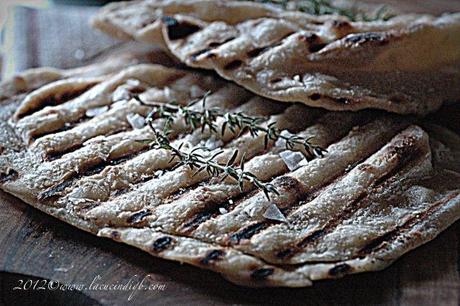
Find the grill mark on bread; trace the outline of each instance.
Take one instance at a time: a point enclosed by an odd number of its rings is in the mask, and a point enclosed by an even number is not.
[[[244,192],[235,197],[233,197],[229,200],[224,202],[218,202],[214,201],[206,202],[206,207],[193,215],[178,228],[178,232],[182,234],[190,234],[201,224],[208,220],[217,216],[221,214],[219,210],[221,208],[225,209],[229,212],[233,210],[241,202],[249,196],[254,193],[254,190],[250,192]]]
[[[126,84],[129,79],[143,80],[143,76],[140,72],[147,72],[160,75],[159,79],[149,86],[150,89],[158,89],[162,90],[166,87],[173,86],[184,79],[194,85],[204,81],[202,78],[193,79],[192,75],[182,71],[151,65],[139,65],[124,69],[115,75],[109,76],[107,80],[92,87],[76,99],[51,108],[44,116],[44,117],[35,113],[23,118],[18,122],[21,133],[33,138],[38,138],[53,133],[69,124],[77,126],[84,122],[87,122],[86,112],[93,108],[108,106],[110,108],[113,102],[112,95],[116,89]],[[140,92],[139,88],[135,87],[127,90],[132,90],[136,93]],[[94,100],[104,103],[89,103]],[[49,120],[43,121],[47,116]],[[100,117],[96,115],[94,118]]]
[[[374,253],[385,247],[385,244],[389,243],[396,238],[400,238],[403,233],[410,230],[414,225],[421,222],[432,214],[435,213],[438,208],[460,194],[459,192],[453,192],[452,194],[434,203],[428,208],[424,211],[417,214],[408,220],[403,224],[388,232],[380,236],[373,240],[361,249],[358,253],[358,257],[362,258],[372,253]]]
[[[351,266],[345,263],[344,264],[340,264],[335,266],[329,270],[328,274],[334,277],[340,277],[351,272],[352,268]]]
[[[46,151],[45,154],[45,160],[48,161],[53,161],[61,158],[66,154],[74,152],[79,149],[83,148],[84,146],[83,142],[77,142],[68,147],[64,147],[63,149],[58,149],[52,148]],[[119,129],[115,129],[110,131],[110,132],[103,134],[103,136],[107,136],[114,135],[121,132],[128,132],[132,130],[131,128],[125,127],[120,127]],[[85,140],[86,141],[93,139],[101,135],[96,135],[93,137],[91,137]]]
[[[207,254],[204,258],[200,260],[200,264],[204,265],[208,265],[212,263],[220,260],[225,256],[225,252],[224,251],[219,249],[214,249],[216,250],[212,250],[209,252]]]
[[[179,232],[184,232],[188,233],[198,227],[203,222],[215,217],[219,215],[218,209],[223,208],[227,210],[227,213],[232,211],[243,199],[246,199],[257,192],[257,190],[251,190],[246,191],[242,192],[235,196],[231,196],[226,200],[232,201],[233,204],[231,206],[225,199],[223,202],[224,204],[216,207],[216,203],[214,200],[208,201],[205,197],[198,193],[197,198],[200,196],[201,205],[205,204],[205,208],[201,210],[194,215],[188,218],[184,221],[184,225],[179,226]],[[283,177],[279,177],[278,183],[280,187],[284,190],[297,189],[297,193],[301,193],[302,185],[294,178],[281,176]],[[301,133],[303,133],[310,130],[308,128]],[[284,170],[282,172],[274,175],[279,175],[284,173]],[[316,125],[314,125],[309,127],[314,129]],[[323,118],[326,119],[327,115]],[[324,126],[323,128],[327,130]],[[211,208],[208,207],[211,205]],[[269,152],[265,152],[266,154]]]
[[[57,130],[51,130],[35,133],[34,141],[39,143],[44,141],[46,153],[50,152],[53,155],[57,155],[61,152],[67,153],[72,149],[67,147],[81,145],[85,142],[99,136],[108,136],[126,131],[127,132],[134,130],[126,118],[127,114],[135,113],[142,116],[146,116],[148,108],[146,107],[133,104],[127,104],[119,109],[111,109],[110,105],[107,111],[94,117],[88,117],[84,114],[78,121],[78,123],[71,123],[69,129],[67,124]],[[52,148],[47,140],[54,136]],[[75,140],[70,144],[69,138]],[[113,122],[113,117],[117,118],[116,122]],[[95,125],[99,129],[93,129]]]
[[[219,269],[227,262],[227,254],[219,253],[220,249],[216,249],[215,241],[212,241],[192,259],[194,264],[199,265],[206,266],[212,269]],[[142,230],[147,229],[149,225],[146,220],[154,220],[146,217],[151,215],[154,209],[148,208],[144,207],[130,211],[121,207],[123,213],[122,218],[128,223],[134,224],[127,227],[132,229],[146,226]],[[158,254],[166,250],[176,250],[179,246],[179,235],[173,236],[170,231],[165,231],[165,235],[159,239],[153,240],[161,235],[150,238],[148,247],[150,252]],[[295,198],[299,194],[305,194],[306,192],[303,187],[301,179],[300,183],[295,177],[286,176],[288,177],[281,177],[278,181],[281,191],[282,196],[291,196],[291,193]],[[266,228],[269,228],[277,222],[268,224],[264,221],[263,223],[252,229],[248,227],[236,231],[232,234],[238,233],[241,237],[236,244],[234,248],[228,255],[229,257],[248,242],[254,235],[259,234]],[[250,265],[248,276],[257,281],[269,279],[271,275],[279,272],[278,267],[274,268],[267,266],[262,263]],[[354,272],[353,267],[338,263],[335,266],[328,264],[331,268],[326,272],[332,277],[337,277],[346,274]],[[126,242],[123,232],[123,228],[119,231],[115,231],[111,234],[111,238]],[[90,169],[84,169],[86,174],[94,170],[100,171],[106,167],[103,163]],[[395,149],[394,154],[405,157],[408,155]],[[312,236],[316,236],[321,237],[322,233],[318,230],[312,232]],[[219,208],[218,201],[214,203],[208,202],[211,206]],[[292,271],[290,267],[281,266],[283,271]],[[389,171],[388,178],[381,181],[386,182],[392,179]],[[408,161],[401,159],[398,164],[405,162],[410,162],[410,158]],[[168,251],[165,255],[160,255],[167,257],[172,253]],[[359,165],[360,168],[365,169],[366,165]],[[281,207],[282,213],[286,212],[285,208]],[[252,218],[251,222],[255,222],[259,221]],[[411,144],[409,140],[404,146]],[[406,170],[402,168],[395,172]],[[346,210],[340,214],[347,214]],[[253,256],[257,259],[258,253]],[[372,171],[371,166],[367,170]],[[281,206],[284,203],[276,203]],[[206,243],[203,239],[200,243]],[[128,155],[127,159],[133,158]],[[191,189],[196,188],[193,185]],[[313,242],[318,239],[312,239]],[[62,190],[66,190],[65,186]],[[48,204],[53,206],[53,203]],[[71,188],[67,187],[67,190]]]
[[[261,269],[257,269],[251,272],[251,278],[260,281],[267,279],[268,277],[274,273],[274,269],[272,268],[259,268]]]
[[[358,205],[370,195],[366,192],[361,194],[361,195],[346,206],[345,209],[341,215],[334,219],[329,220],[326,225],[322,228],[313,232],[304,238],[296,245],[299,249],[298,250],[302,249],[308,245],[317,241],[322,237],[333,230],[342,222],[350,217],[357,209],[361,207],[361,205]]]
[[[189,56],[192,61],[196,61],[196,60],[199,56],[212,51],[225,44],[235,39],[235,37],[230,37],[222,41],[213,41],[209,43],[208,42],[208,47],[205,48],[194,52],[189,55]]]
[[[301,194],[306,196],[310,196],[307,190],[297,190],[297,192],[290,192],[294,194],[294,195],[288,193],[287,190],[290,188],[285,188],[285,192],[281,192],[282,194],[287,196],[288,198],[284,198],[282,202],[277,201],[275,196],[274,199],[278,207],[287,216],[286,212],[290,212],[290,206],[299,207],[294,204],[299,202],[295,200],[297,200],[296,195]],[[347,142],[348,137],[352,137],[353,140],[357,136],[359,140],[363,136],[358,136],[366,132],[368,129],[373,130],[381,124],[376,125],[374,122],[370,125],[365,125],[358,128],[352,128],[352,134],[342,139],[343,140],[338,142],[340,143],[343,141]],[[382,132],[384,136],[383,137],[390,139],[396,133],[406,125],[400,125],[402,126],[397,125],[398,128],[389,129],[389,130]],[[365,150],[366,154],[358,155],[356,158],[364,159],[368,157],[368,156],[372,154],[380,148],[379,146],[375,146],[374,151],[370,150]],[[216,220],[212,223],[212,227],[218,226],[219,228],[220,220],[224,220],[225,215],[223,216],[217,216]],[[333,119],[325,115],[324,119],[322,118],[318,121],[323,121],[327,123],[326,127],[336,120],[330,120]],[[294,181],[289,184],[284,184],[287,186],[298,185],[302,189],[303,189],[302,184],[298,184]],[[354,124],[353,120],[350,123],[349,121],[350,127],[344,129],[344,135]],[[337,138],[332,138],[325,144],[327,147],[327,143],[333,143],[337,142]],[[334,180],[335,176],[332,176],[328,182],[322,183],[326,185],[332,180]],[[258,202],[261,197],[263,197],[259,191],[257,195]],[[288,175],[288,179],[294,180],[296,179]],[[339,138],[343,136],[343,135],[334,134]],[[249,197],[247,203],[252,202]],[[282,177],[285,175],[278,177],[278,181]],[[239,211],[240,213],[244,212],[244,209]],[[369,119],[371,118],[366,118],[365,123]],[[337,129],[337,124],[333,126]],[[315,189],[311,189],[309,192],[311,192]],[[198,235],[201,236],[201,232],[199,232]],[[343,119],[339,120],[343,123]],[[327,133],[334,132],[332,130]],[[340,118],[336,118],[337,121]],[[327,127],[326,130],[330,130]],[[340,173],[336,174],[340,176]],[[221,236],[221,233],[217,234]],[[365,137],[367,138],[371,136]],[[227,234],[231,234],[230,232]]]
[[[65,195],[65,189],[71,186],[75,183],[78,183],[79,180],[85,177],[88,177],[101,172],[108,166],[112,166],[120,164],[132,158],[137,155],[149,150],[146,148],[115,159],[103,161],[91,165],[87,167],[84,171],[76,172],[74,171],[67,173],[66,177],[63,181],[56,184],[42,192],[38,195],[38,199],[42,201],[46,201],[55,200]]]
[[[134,152],[131,148],[130,154],[126,155],[116,158],[106,162],[103,162],[94,167],[91,168],[90,171],[86,171],[80,175],[73,177],[74,181],[100,172],[104,170],[108,166],[118,165],[119,164],[149,150],[148,146],[143,148],[137,148]],[[126,187],[114,192],[111,189],[111,198],[113,199],[127,192],[132,187]],[[141,177],[137,180],[131,183],[138,184],[145,182],[151,179],[158,178],[159,175],[154,174],[147,177]],[[248,99],[243,99],[242,104],[243,104],[249,101]],[[173,136],[170,140],[174,140],[179,134]],[[59,197],[63,195],[63,193],[59,191]],[[190,189],[194,187],[191,185]],[[171,168],[173,165],[171,163]],[[197,182],[194,186],[198,184]]]
[[[238,244],[242,241],[240,240],[245,240],[249,239],[257,233],[266,228],[269,226],[269,222],[265,222],[264,221],[260,222],[256,222],[249,225],[245,227],[240,229],[235,233],[230,236],[228,240],[228,243],[233,245]]]
[[[250,58],[259,56],[260,55],[266,51],[267,51],[269,47],[258,47],[260,48],[255,48],[247,52],[247,56]]]
[[[62,195],[64,191],[67,187],[71,186],[74,181],[74,178],[68,178],[62,182],[55,185],[47,189],[46,191],[42,192],[38,195],[38,199],[41,201],[47,201],[54,200]]]
[[[71,100],[79,96],[97,84],[95,82],[94,84],[90,84],[82,88],[79,88],[70,92],[63,93],[59,95],[53,94],[48,95],[47,97],[41,98],[37,105],[22,112],[17,114],[16,118],[21,119],[30,115],[34,114],[35,112],[48,106],[56,106]]]
[[[343,169],[343,171],[334,176],[331,176],[329,180],[318,186],[304,193],[300,200],[293,204],[286,207],[283,212],[284,212],[286,216],[289,216],[291,212],[303,205],[304,205],[310,202],[320,195],[325,190],[331,185],[338,181],[342,178],[354,168],[360,164],[371,155],[375,153],[375,151],[368,154],[364,156],[347,167]]]
[[[297,32],[291,31],[284,35],[274,42],[264,47],[259,47],[246,51],[246,56],[251,59],[260,56],[266,52],[278,46],[282,45],[285,40],[290,36],[295,34]],[[243,60],[244,59],[235,59],[231,61],[224,65],[223,69],[226,70],[234,70],[239,68],[243,65],[245,64]],[[211,54],[215,54],[213,53],[208,53]]]
[[[324,48],[328,44],[320,38],[317,34],[313,33],[306,35],[300,35],[298,39],[305,42],[308,46],[308,49],[310,53],[314,53],[319,51]]]
[[[153,242],[152,246],[151,251],[155,253],[159,253],[171,247],[173,242],[174,242],[174,239],[168,236],[164,236],[164,237],[159,238]]]
[[[370,42],[377,42],[381,45],[386,45],[389,41],[389,39],[387,35],[383,33],[373,32],[369,32],[365,33],[357,33],[351,34],[344,38],[345,42],[355,44],[362,44]]]
[[[144,220],[144,218],[150,215],[152,215],[152,212],[148,209],[144,209],[142,210],[137,212],[128,217],[126,221],[128,222],[126,223],[134,224],[138,223]]]
[[[423,152],[419,146],[414,147],[412,146],[407,146],[405,152],[401,150],[398,154],[398,158],[400,158],[398,165],[392,170],[377,180],[370,191],[362,193],[358,198],[354,200],[346,206],[342,214],[337,218],[329,220],[323,228],[315,231],[306,237],[297,244],[297,247],[304,248],[308,245],[316,242],[321,238],[335,230],[337,226],[349,218],[359,209],[367,206],[371,201],[370,197],[374,191],[377,192],[377,189],[387,187],[392,183],[392,179],[398,174],[406,170],[406,168],[411,167],[411,162],[423,156]],[[412,137],[408,137],[409,139],[413,139]]]
[[[117,231],[111,234],[114,239],[133,244],[138,247],[147,248],[153,253],[169,250],[159,256],[173,259],[180,260],[212,269],[223,273],[239,281],[248,281],[253,284],[260,280],[268,280],[261,285],[275,285],[279,284],[288,285],[299,285],[299,279],[303,280],[305,285],[307,280],[315,273],[319,277],[336,277],[351,273],[358,272],[360,269],[355,270],[355,262],[348,264],[337,262],[323,262],[319,264],[308,262],[304,264],[285,266],[281,264],[275,268],[264,264],[262,260],[247,266],[236,266],[241,269],[241,273],[235,273],[235,265],[230,262],[235,259],[240,263],[239,257],[233,257],[235,253],[239,253],[240,245],[233,248],[227,248],[230,250],[222,261],[219,252],[215,252],[218,247],[214,244],[217,241],[211,241],[206,244],[198,240],[192,242],[193,238],[188,238],[170,235],[165,230],[165,234],[157,232],[153,235],[143,235],[148,233],[148,227],[144,228],[137,232],[132,226],[125,229],[121,228]],[[243,258],[251,260],[266,256],[271,256],[261,249],[251,250],[240,256],[247,256]],[[122,219],[129,215],[129,208],[119,206],[123,214]],[[147,236],[148,244],[143,244],[136,239],[140,238],[144,238]],[[322,236],[320,230],[312,231],[312,235]],[[300,271],[299,275],[288,274],[293,271]],[[316,196],[324,191],[313,190]],[[360,266],[361,270],[365,270],[369,266]],[[345,28],[348,26],[336,25],[337,28]],[[351,103],[348,101],[337,101],[337,103]],[[321,94],[319,97],[312,95],[313,99],[315,98],[322,99]],[[247,54],[240,58],[251,57]],[[340,168],[347,168],[342,163]],[[217,256],[218,263],[214,261]],[[347,153],[345,148],[343,155]],[[323,179],[317,181],[323,183]],[[399,252],[394,256],[400,256]],[[417,233],[421,236],[424,233]],[[210,239],[215,239],[212,235]],[[177,245],[172,243],[177,241]],[[192,254],[190,250],[195,250]],[[245,249],[240,252],[245,253]],[[375,268],[370,265],[370,269]],[[138,169],[133,168],[135,172]],[[382,179],[383,182],[388,179]],[[163,238],[161,241],[157,238]],[[285,213],[285,209],[281,210]],[[151,251],[152,247],[155,251]],[[306,270],[302,270],[305,266]],[[405,169],[400,170],[405,172]],[[389,176],[388,180],[392,179]],[[139,208],[134,211],[139,211]],[[332,167],[334,165],[328,164]]]
[[[294,31],[290,31],[285,34],[281,36],[276,40],[264,46],[256,47],[246,52],[247,57],[251,59],[255,59],[260,56],[274,48],[279,46],[282,45],[285,40],[292,35],[296,34],[296,32]]]
[[[12,181],[18,178],[18,172],[15,170],[10,168],[9,170],[8,168],[6,172],[0,172],[0,184],[4,184],[4,183]]]
[[[202,29],[201,27],[186,21],[179,21],[173,17],[167,16],[162,17],[162,22],[166,25],[168,37],[172,41],[185,38]]]
[[[243,61],[236,59],[226,64],[224,67],[225,70],[234,70],[242,66],[243,65]]]
[[[405,137],[388,149],[384,156],[385,159],[397,158],[398,162],[389,172],[384,174],[371,185],[372,189],[368,191],[364,190],[357,198],[348,203],[340,214],[330,219],[322,226],[318,229],[314,230],[309,234],[294,245],[288,246],[284,249],[277,251],[276,256],[278,258],[286,259],[293,256],[309,245],[315,243],[327,234],[332,232],[336,227],[355,213],[360,208],[365,207],[373,190],[377,191],[377,189],[386,183],[390,184],[391,182],[390,178],[394,176],[399,172],[410,166],[410,162],[422,157],[424,153],[423,148],[414,137],[409,135]],[[368,168],[372,172],[372,168],[367,164],[362,163],[356,166],[356,167],[364,171]]]

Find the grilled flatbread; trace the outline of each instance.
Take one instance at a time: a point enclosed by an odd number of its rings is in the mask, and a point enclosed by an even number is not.
[[[253,95],[244,89],[210,75],[151,64],[138,64],[122,69],[102,71],[96,75],[61,71],[50,78],[48,73],[28,71],[14,79],[27,81],[28,86],[13,87],[14,80],[0,85],[10,89],[0,105],[2,124],[0,143],[0,187],[42,211],[89,232],[135,246],[155,256],[187,263],[218,272],[231,281],[242,285],[302,287],[311,285],[314,280],[340,277],[347,274],[382,269],[408,251],[432,239],[460,217],[460,141],[457,135],[437,125],[420,127],[416,121],[375,111],[345,112],[328,112],[298,104],[279,103]],[[328,150],[324,156],[293,167],[283,153],[291,153],[277,141],[269,141],[266,147],[262,135],[226,131],[223,135],[211,134],[209,130],[191,129],[180,119],[171,123],[172,132],[168,135],[173,145],[183,144],[190,149],[201,145],[222,148],[219,162],[225,162],[236,148],[246,153],[246,169],[263,181],[273,183],[280,194],[268,199],[248,181],[241,188],[231,179],[210,178],[206,172],[196,173],[186,166],[173,167],[178,163],[167,150],[150,148],[148,144],[138,140],[152,137],[152,131],[141,122],[128,119],[146,117],[150,108],[129,97],[134,93],[147,102],[167,102],[174,100],[183,105],[207,92],[213,92],[207,98],[207,107],[218,107],[229,112],[242,112],[263,117],[266,123],[274,122],[278,128],[298,135],[314,137],[313,142]],[[159,129],[166,123],[160,118],[152,123]]]
[[[188,66],[215,70],[226,79],[231,80],[259,95],[280,101],[302,102],[310,106],[325,108],[329,110],[358,110],[372,108],[403,114],[416,114],[423,115],[436,110],[445,102],[458,101],[460,94],[460,13],[437,17],[426,15],[402,15],[386,21],[353,22],[344,17],[330,15],[314,16],[299,12],[283,11],[271,6],[247,2],[194,0],[184,1],[150,1],[110,4],[93,19],[94,26],[114,36],[161,44]]]

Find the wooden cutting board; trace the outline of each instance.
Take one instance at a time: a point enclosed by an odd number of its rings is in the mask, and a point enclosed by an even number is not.
[[[347,304],[460,305],[460,222],[456,223],[433,241],[411,252],[384,271],[348,276],[341,280],[317,282],[314,287],[301,289],[272,288],[254,289],[238,287],[226,281],[217,274],[189,266],[154,258],[136,249],[109,240],[96,237],[67,225],[32,208],[10,195],[0,192],[0,221],[2,225],[0,233],[0,305],[65,305],[215,305],[237,304],[328,305]],[[50,65],[60,67],[69,67],[83,64],[111,49],[124,47],[117,42],[91,31],[87,25],[87,20],[95,9],[62,7],[43,11],[37,11],[23,8],[15,10],[13,54],[8,54],[9,60],[14,62],[10,67],[20,70],[34,66]],[[460,1],[433,1],[387,1],[400,5],[403,9],[439,13],[443,11],[460,11]],[[156,290],[143,291],[133,290],[85,290],[79,291],[62,290],[55,281],[65,285],[116,284],[122,285],[130,282],[131,286],[145,278],[148,285],[158,286]],[[459,130],[459,113],[453,113],[447,109],[443,116],[452,128]],[[13,290],[14,287],[36,285],[36,290]],[[37,290],[49,286],[58,290]]]

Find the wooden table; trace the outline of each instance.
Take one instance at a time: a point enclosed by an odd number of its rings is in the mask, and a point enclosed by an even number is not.
[[[456,223],[433,241],[408,254],[384,271],[350,276],[340,280],[317,282],[313,288],[295,289],[278,288],[254,289],[238,287],[226,281],[217,274],[189,266],[154,258],[139,250],[85,233],[42,213],[7,194],[0,192],[0,221],[2,225],[0,233],[0,304],[69,305],[127,305],[216,305],[237,304],[328,305],[347,304],[460,305],[460,222]],[[60,67],[68,67],[83,64],[110,47],[120,46],[117,42],[90,31],[85,22],[92,9],[68,9],[60,8],[41,12],[24,9],[16,10],[16,20],[30,20],[15,26],[16,35],[33,32],[33,37],[17,36],[13,46],[15,67],[20,70],[31,66],[52,65]],[[127,300],[132,291],[63,291],[59,290],[25,291],[11,290],[22,280],[51,280],[67,284],[91,284],[95,278],[97,283],[122,284],[131,280],[138,281],[150,274],[150,283],[166,286],[163,291],[137,291],[131,301]],[[438,13],[444,10],[460,10],[460,1],[398,1],[401,8]],[[62,44],[45,44],[59,36]],[[50,27],[55,30],[51,33],[47,31]]]

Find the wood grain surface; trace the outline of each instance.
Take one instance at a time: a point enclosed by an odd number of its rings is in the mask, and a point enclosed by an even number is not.
[[[301,289],[271,288],[253,289],[234,286],[215,273],[188,266],[155,258],[134,248],[88,234],[44,214],[32,208],[10,195],[0,192],[0,305],[218,305],[239,304],[296,305],[460,305],[460,222],[456,223],[434,240],[404,256],[385,271],[348,276],[339,280],[317,282],[314,287]],[[14,56],[9,56],[17,70],[21,70],[33,66],[49,65],[59,67],[71,67],[87,62],[111,49],[124,47],[118,43],[90,30],[85,22],[94,9],[61,7],[44,11],[37,11],[21,8],[16,11]],[[460,11],[460,1],[388,1],[407,11],[440,13],[444,11]],[[164,289],[147,291],[133,290],[61,290],[57,281],[62,285],[119,284],[134,284],[144,279],[146,283]],[[446,108],[443,113],[431,116],[437,120],[444,120],[454,129],[460,130],[458,113]],[[13,290],[21,281],[58,288],[54,290]],[[78,56],[74,56],[76,49],[82,50]],[[47,32],[51,26],[54,30],[52,35]],[[29,29],[42,29],[38,32]]]

